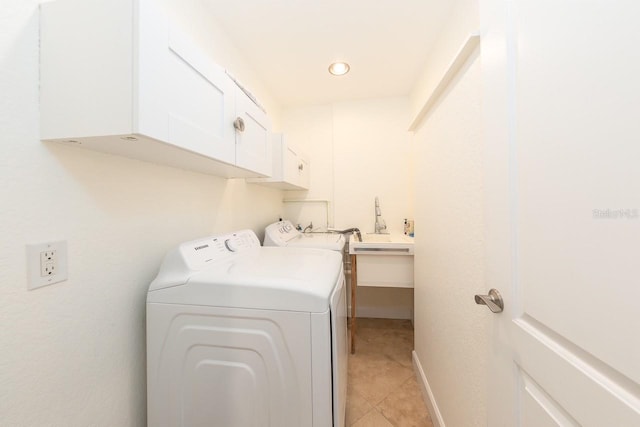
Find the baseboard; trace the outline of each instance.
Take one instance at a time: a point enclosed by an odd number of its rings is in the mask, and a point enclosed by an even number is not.
[[[412,358],[414,370],[423,395],[423,398],[430,414],[434,427],[445,427],[445,424],[436,402],[433,394],[416,353],[414,349],[412,353]]]

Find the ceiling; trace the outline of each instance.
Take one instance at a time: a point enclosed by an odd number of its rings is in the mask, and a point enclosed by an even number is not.
[[[221,26],[252,68],[256,70],[265,85],[283,107],[323,104],[336,101],[403,95],[408,94],[427,64],[426,59],[448,13],[452,2],[440,0],[206,0],[218,18],[217,24]],[[337,60],[343,60],[351,64],[351,71],[346,76],[336,77],[328,73],[328,65]]]

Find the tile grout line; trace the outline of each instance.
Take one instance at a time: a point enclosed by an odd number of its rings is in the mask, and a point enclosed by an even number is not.
[[[377,406],[373,408],[390,424],[395,427],[396,427],[396,425],[393,421],[386,417],[382,411],[381,411]]]

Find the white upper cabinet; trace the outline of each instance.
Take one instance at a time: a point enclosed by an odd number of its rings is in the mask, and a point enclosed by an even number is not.
[[[269,178],[264,178],[248,179],[249,182],[270,186],[287,190],[305,190],[309,189],[310,177],[310,167],[308,158],[302,154],[294,147],[289,145],[283,134],[273,134],[273,175]]]
[[[41,89],[41,138],[138,159],[226,177],[254,177],[271,175],[271,154],[270,125],[267,116],[201,48],[170,19],[169,2],[161,0],[66,0],[41,4]],[[234,120],[241,116],[246,124],[244,132],[234,129]],[[180,7],[180,2],[170,2],[175,7]]]

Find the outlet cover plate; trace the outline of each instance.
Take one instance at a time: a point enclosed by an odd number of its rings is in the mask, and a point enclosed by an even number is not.
[[[68,280],[67,261],[67,245],[66,241],[54,241],[37,244],[30,244],[26,245],[27,264],[27,274],[28,276],[27,289],[31,290],[63,281]],[[55,251],[56,263],[56,270],[53,275],[44,276],[41,274],[42,270],[42,264],[43,260],[42,253],[49,251]]]

